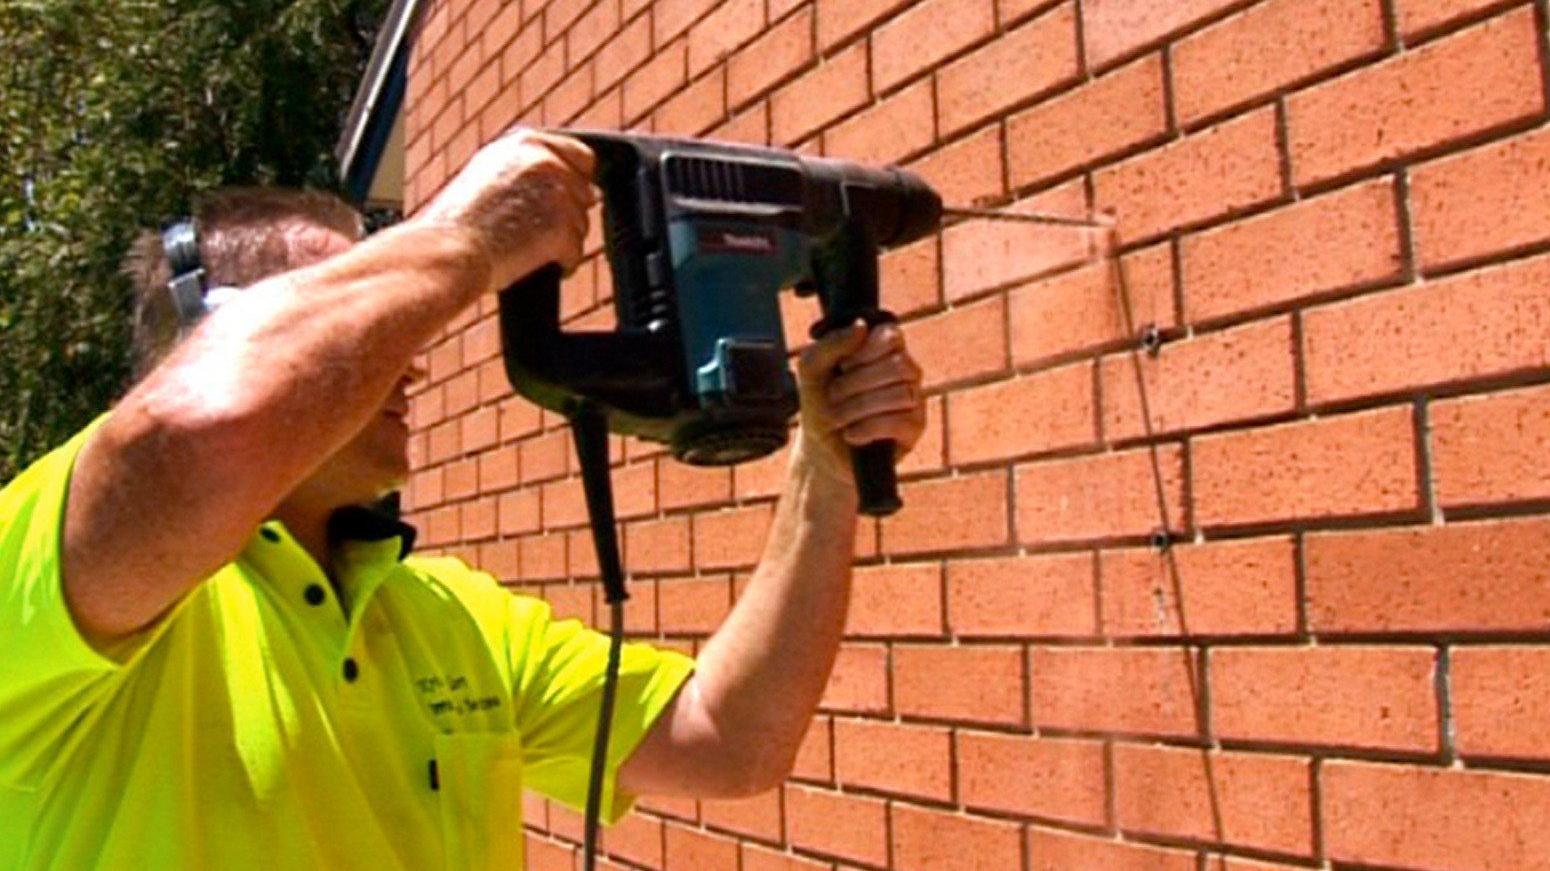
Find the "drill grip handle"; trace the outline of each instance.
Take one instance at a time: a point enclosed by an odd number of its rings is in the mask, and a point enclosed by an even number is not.
[[[898,492],[895,462],[897,447],[895,440],[882,439],[851,449],[852,467],[859,498],[859,511],[867,516],[886,517],[896,513],[903,505]],[[871,327],[896,322],[896,317],[891,312],[874,308],[861,314],[861,318]],[[815,338],[837,329],[843,329],[851,323],[826,318],[814,326],[812,333]]]

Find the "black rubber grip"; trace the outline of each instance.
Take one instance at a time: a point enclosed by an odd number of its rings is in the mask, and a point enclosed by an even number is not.
[[[901,508],[902,502],[898,492],[895,465],[896,443],[892,440],[880,440],[852,449],[853,466],[858,492],[860,513],[875,517],[885,517],[893,514]]]

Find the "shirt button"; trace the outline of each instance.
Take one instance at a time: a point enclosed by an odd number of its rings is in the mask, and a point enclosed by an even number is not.
[[[260,534],[265,540],[274,543],[280,542],[280,536],[278,532],[271,528],[267,527],[261,527]]]
[[[324,590],[321,585],[315,584],[310,584],[304,590],[304,599],[310,605],[316,606],[320,605],[325,601],[326,595]]]
[[[354,682],[357,678],[359,674],[359,668],[357,662],[352,658],[346,658],[343,663],[343,676],[346,681],[350,682]]]

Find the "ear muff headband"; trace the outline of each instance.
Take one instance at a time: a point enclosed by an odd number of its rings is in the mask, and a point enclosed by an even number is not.
[[[180,322],[185,330],[190,328],[211,311],[231,297],[236,289],[223,286],[210,289],[199,251],[197,228],[192,218],[187,218],[174,221],[162,233],[161,238],[172,276],[167,285]]]

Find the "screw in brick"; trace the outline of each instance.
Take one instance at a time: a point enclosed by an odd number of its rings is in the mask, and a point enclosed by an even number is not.
[[[1171,548],[1174,538],[1168,530],[1164,529],[1159,529],[1152,532],[1150,536],[1150,544],[1152,548],[1160,552],[1165,552]]]
[[[1156,357],[1160,352],[1163,341],[1161,331],[1154,323],[1143,328],[1140,339],[1140,346],[1149,356]]]

